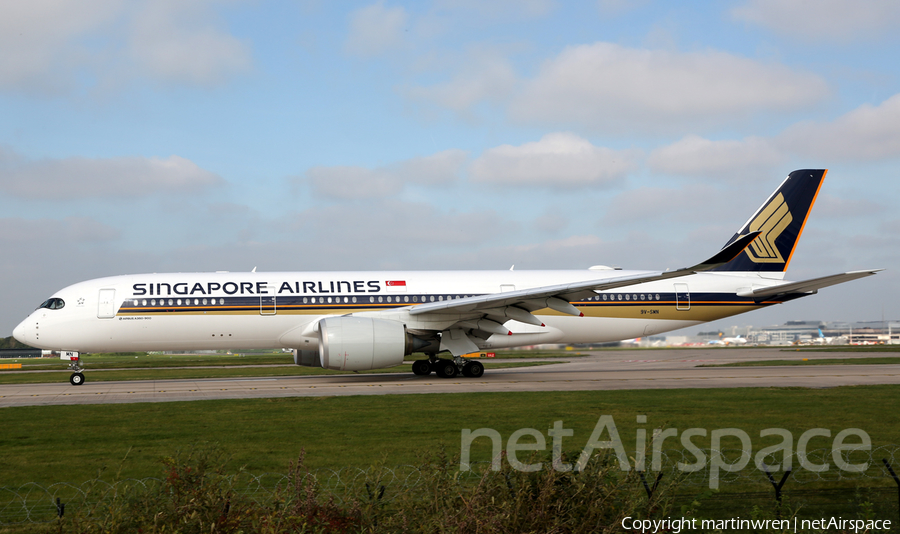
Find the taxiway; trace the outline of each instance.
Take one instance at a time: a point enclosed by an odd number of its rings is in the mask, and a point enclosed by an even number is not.
[[[842,358],[874,357],[879,353],[789,352],[774,349],[702,349],[597,351],[553,365],[505,369],[489,369],[481,379],[462,378],[442,379],[434,376],[420,377],[405,373],[279,377],[126,381],[114,382],[92,381],[89,368],[86,384],[72,387],[60,373],[60,383],[0,385],[0,407],[25,406],[187,401],[201,400],[317,396],[483,392],[548,391],[689,388],[783,387],[820,388],[853,385],[900,384],[900,365],[827,365],[740,367],[702,367],[702,365],[754,360]]]

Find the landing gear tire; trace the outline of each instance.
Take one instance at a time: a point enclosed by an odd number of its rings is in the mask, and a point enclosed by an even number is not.
[[[73,373],[70,377],[70,381],[71,385],[76,386],[82,385],[86,379],[82,373],[78,372],[79,373]]]
[[[415,375],[420,376],[426,376],[431,374],[432,370],[431,363],[427,360],[415,360],[412,365],[412,370]]]
[[[462,370],[462,374],[467,377],[480,378],[484,373],[484,367],[482,363],[477,361],[470,361],[464,366]]]
[[[455,362],[452,360],[441,359],[434,364],[434,368],[437,375],[442,378],[454,378],[458,374],[459,370]]]

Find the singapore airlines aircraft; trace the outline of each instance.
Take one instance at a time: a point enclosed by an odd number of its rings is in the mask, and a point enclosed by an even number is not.
[[[874,274],[879,270],[855,271],[791,283],[783,278],[826,172],[822,170],[799,170],[792,173],[716,255],[694,266],[672,271],[626,271],[602,266],[562,271],[311,272],[148,274],[117,276],[81,282],[58,291],[14,329],[15,339],[35,347],[62,351],[61,358],[70,360],[72,385],[84,383],[78,352],[274,348],[291,347],[296,364],[338,370],[367,370],[401,365],[405,356],[417,351],[428,356],[412,364],[415,375],[480,377],[485,369],[480,362],[462,357],[475,351],[540,344],[606,342],[657,334],[777,304],[816,293],[818,289]]]

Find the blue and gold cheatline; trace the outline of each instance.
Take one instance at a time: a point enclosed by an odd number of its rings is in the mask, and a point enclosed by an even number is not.
[[[311,315],[345,313],[394,309],[440,300],[451,300],[478,295],[470,294],[442,294],[438,295],[412,295],[379,297],[342,295],[327,297],[278,296],[263,303],[259,297],[223,297],[208,299],[127,299],[118,312],[118,316],[214,315],[259,315],[264,308],[269,315]],[[745,312],[754,309],[799,298],[799,295],[787,295],[774,299],[763,300],[723,293],[694,293],[690,295],[690,303],[686,309],[682,297],[674,293],[619,292],[603,292],[591,298],[571,302],[589,317],[632,318],[673,320],[710,320]],[[540,315],[561,315],[561,313],[548,308],[534,312]]]

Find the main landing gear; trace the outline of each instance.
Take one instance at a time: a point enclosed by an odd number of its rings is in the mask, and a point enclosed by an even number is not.
[[[452,359],[437,359],[433,354],[429,360],[418,360],[413,363],[412,367],[413,373],[419,376],[426,376],[433,372],[439,377],[444,378],[453,378],[461,373],[464,377],[479,378],[484,374],[484,367],[481,362],[474,360],[470,360],[460,357],[455,357]]]

